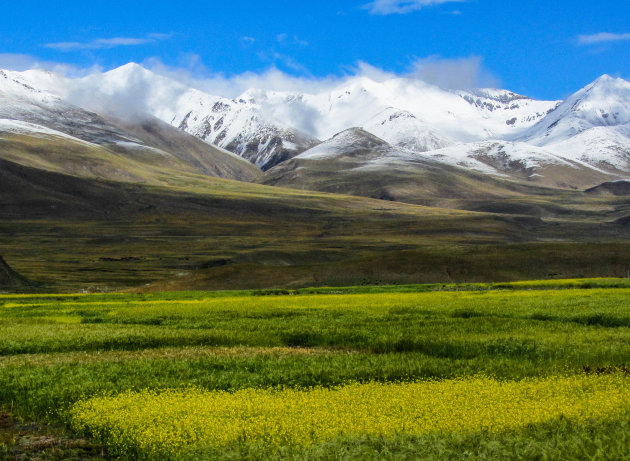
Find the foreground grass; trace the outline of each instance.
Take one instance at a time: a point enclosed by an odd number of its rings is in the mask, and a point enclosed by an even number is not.
[[[630,293],[626,280],[601,279],[507,284],[435,285],[206,293],[202,292],[148,294],[0,296],[0,405],[17,417],[57,424],[70,424],[73,404],[97,396],[113,398],[130,390],[180,389],[192,386],[205,392],[226,391],[231,393],[314,387],[324,389],[345,385],[455,379],[483,374],[491,378],[519,382],[526,378],[552,379],[556,376],[605,374],[613,369],[626,370],[630,353],[630,311],[627,306]],[[303,447],[284,445],[273,448],[249,439],[222,447],[207,447],[194,455],[200,459],[259,459],[285,457],[289,459],[413,459],[412,453],[426,453],[426,457],[465,459],[464,453],[476,453],[479,459],[506,459],[499,454],[515,450],[521,453],[549,452],[552,459],[580,459],[579,452],[605,460],[601,447],[618,454],[630,450],[627,437],[610,438],[606,431],[627,426],[630,417],[624,412],[611,424],[605,419],[562,419],[538,421],[508,433],[495,434],[476,428],[462,433],[382,435],[344,434]]]
[[[204,460],[222,459],[227,460],[252,460],[282,459],[299,461],[304,460],[337,460],[349,461],[358,459],[365,460],[491,460],[495,461],[514,460],[561,460],[565,461],[586,460],[604,460],[617,461],[630,459],[628,448],[630,444],[630,416],[625,419],[611,422],[595,421],[584,423],[571,422],[563,418],[539,425],[528,426],[516,432],[504,434],[493,434],[483,431],[465,434],[437,434],[418,436],[377,437],[371,436],[341,438],[305,447],[289,447],[277,448],[262,444],[241,443],[232,447],[219,449],[206,449],[201,453],[180,455],[179,460],[191,459]]]

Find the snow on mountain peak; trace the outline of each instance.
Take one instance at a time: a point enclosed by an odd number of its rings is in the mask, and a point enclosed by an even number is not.
[[[622,79],[604,75],[572,95],[536,125],[522,135],[520,139],[542,146],[564,141],[594,127],[605,126],[617,126],[630,123],[630,82]]]
[[[372,156],[384,150],[387,151],[393,148],[384,140],[358,127],[354,127],[342,131],[327,140],[296,157],[300,159],[320,159],[337,157],[349,154],[365,153]]]
[[[607,84],[627,82],[624,79],[613,77],[608,74],[603,74],[594,81],[590,86],[606,85]]]
[[[626,92],[630,91],[630,82],[627,81],[621,78],[615,78],[608,75],[604,74],[582,90],[581,89],[578,93],[582,92],[592,98],[601,97],[604,95],[609,95],[618,96]]]
[[[151,80],[158,80],[166,77],[156,74],[142,66],[134,62],[129,63],[101,74],[106,76],[106,80],[111,83],[125,84],[127,82],[134,79]]]
[[[390,107],[378,114],[363,125],[364,129],[372,133],[385,140],[394,146],[402,147],[415,152],[424,152],[442,148],[451,145],[455,142],[452,138],[436,129],[432,128],[428,123],[420,119],[410,112]]]
[[[356,158],[415,158],[419,155],[455,165],[496,173],[506,166],[534,171],[544,164],[558,164],[565,158],[572,166],[584,164],[615,173],[630,171],[630,81],[603,75],[564,101],[538,101],[507,90],[488,88],[452,91],[410,78],[373,79],[366,76],[351,77],[335,85],[312,92],[276,91],[252,88],[233,99],[210,94],[191,87],[182,81],[156,73],[136,63],[130,63],[104,73],[94,73],[77,80],[40,70],[22,72],[0,71],[0,118],[18,119],[55,129],[74,110],[66,101],[79,107],[124,118],[152,115],[207,142],[231,151],[266,170],[305,151],[305,157],[358,153]],[[318,139],[329,139],[319,145]]]
[[[4,70],[0,70],[0,93],[6,98],[24,98],[44,100],[48,100],[55,99],[55,96],[44,89],[40,88],[37,84],[37,80],[41,80],[42,75],[42,71],[28,71],[28,73],[19,72]]]
[[[418,80],[406,78],[393,78],[381,81],[362,76],[352,77],[329,90],[310,93],[249,89],[233,100],[212,95],[189,87],[180,82],[148,70],[136,63],[130,63],[105,73],[90,75],[72,84],[64,96],[72,102],[95,111],[134,117],[148,113],[207,141],[246,156],[262,167],[281,151],[284,157],[293,155],[349,127],[361,126],[384,138],[392,144],[420,152],[447,146],[456,141],[473,141],[497,137],[532,125],[556,104],[531,100],[503,90],[480,90],[456,94]]]
[[[360,142],[363,145],[387,145],[386,141],[381,139],[373,134],[359,127],[352,127],[334,135],[328,142],[331,143],[343,144]]]
[[[108,72],[109,73],[123,73],[132,72],[153,73],[147,69],[139,64],[135,62],[130,62]]]

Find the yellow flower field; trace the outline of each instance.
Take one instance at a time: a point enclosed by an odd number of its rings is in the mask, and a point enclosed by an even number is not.
[[[484,377],[463,378],[451,380],[383,384],[379,383],[353,384],[330,389],[320,388],[302,390],[288,389],[279,390],[245,389],[231,393],[193,388],[156,391],[128,391],[118,395],[93,398],[76,403],[70,411],[74,428],[102,439],[121,452],[168,456],[190,449],[206,447],[220,447],[242,442],[261,442],[277,446],[291,445],[302,446],[343,436],[372,435],[376,436],[417,435],[440,432],[468,433],[482,431],[498,433],[516,430],[530,424],[542,423],[562,417],[576,421],[613,418],[630,409],[630,378],[620,374],[585,375],[505,381]]]

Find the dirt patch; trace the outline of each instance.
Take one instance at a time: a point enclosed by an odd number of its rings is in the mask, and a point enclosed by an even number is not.
[[[102,446],[86,439],[74,438],[62,428],[57,428],[30,422],[19,421],[4,412],[0,412],[0,460],[7,461],[56,461],[60,460],[73,461],[85,460],[94,461],[104,461],[111,460]]]
[[[0,429],[8,428],[12,425],[12,421],[9,415],[4,413],[0,413]]]

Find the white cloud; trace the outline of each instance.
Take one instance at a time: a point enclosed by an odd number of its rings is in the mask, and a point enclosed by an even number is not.
[[[243,36],[241,39],[241,43],[244,45],[251,45],[255,43],[256,41],[257,40],[253,37],[247,36]]]
[[[630,33],[623,33],[619,34],[602,32],[604,33],[600,33],[589,35],[582,35],[578,36],[578,43],[585,45],[596,44],[608,42],[625,41],[630,41]]]
[[[233,75],[229,75],[219,72],[213,72],[205,67],[198,56],[190,55],[181,66],[167,66],[158,59],[154,58],[144,61],[143,65],[155,73],[172,78],[187,85],[201,90],[211,94],[232,98],[238,97],[247,90],[253,88],[257,89],[298,92],[316,92],[331,88],[347,78],[347,76],[310,77],[289,75],[273,65],[263,72],[245,72]],[[272,56],[268,59],[276,58],[281,61],[282,57]],[[282,64],[289,66],[290,63],[282,62]],[[300,64],[292,63],[297,66],[301,68]]]
[[[0,53],[0,69],[19,71],[24,71],[34,69],[46,70],[70,77],[79,77],[102,70],[99,67],[83,68],[67,63],[47,61],[43,61],[36,57],[26,54]]]
[[[158,58],[145,61],[143,65],[156,73],[170,77],[178,81],[212,94],[233,98],[237,97],[247,90],[252,88],[266,90],[313,93],[329,90],[355,77],[366,77],[376,81],[384,81],[396,78],[405,78],[418,79],[434,85],[449,89],[460,89],[480,87],[500,87],[500,80],[483,66],[483,58],[476,56],[454,59],[447,59],[436,56],[414,59],[403,72],[391,72],[362,61],[342,69],[342,74],[319,77],[311,76],[303,71],[301,76],[291,75],[279,69],[274,65],[262,72],[246,72],[234,75],[213,72],[205,67],[198,56],[190,54],[180,67],[165,66]],[[302,70],[301,65],[295,64],[298,70]],[[290,63],[282,62],[282,64],[290,67]],[[274,56],[280,60],[285,57]]]
[[[354,78],[362,77],[381,82],[397,78],[420,79],[444,88],[452,89],[499,86],[499,80],[484,68],[482,58],[475,56],[458,59],[445,59],[436,56],[413,60],[405,71],[397,73],[385,70],[364,62],[358,62],[353,66],[344,68],[342,75],[332,75],[324,77],[300,76],[290,75],[273,66],[262,73],[249,72],[233,75],[214,73],[200,66],[200,60],[192,59],[193,67],[183,69],[165,66],[158,60],[142,63],[154,72],[175,79],[184,85],[197,88],[210,94],[233,98],[237,98],[247,91],[257,99],[263,110],[272,118],[280,120],[291,120],[291,125],[307,133],[318,135],[317,127],[321,125],[321,115],[312,107],[298,99],[287,105],[268,105],[263,98],[256,97],[256,89],[311,94],[330,91]],[[140,87],[133,95],[143,94]],[[136,102],[136,107],[142,107],[142,103]]]
[[[67,52],[81,50],[108,49],[123,46],[135,46],[158,42],[171,38],[172,34],[152,33],[144,37],[125,37],[103,38],[99,38],[86,42],[60,42],[50,43],[43,45],[47,48],[55,49],[59,51]]]
[[[402,72],[392,72],[361,61],[353,65],[342,67],[340,75],[313,76],[300,64],[283,54],[274,53],[266,58],[270,63],[270,67],[262,72],[246,72],[231,75],[213,71],[205,66],[199,55],[190,53],[181,56],[177,65],[173,66],[165,65],[159,58],[150,58],[143,61],[141,65],[160,75],[166,76],[189,87],[194,87],[212,94],[233,98],[252,88],[267,90],[313,93],[327,90],[339,85],[354,77],[366,77],[376,81],[383,81],[396,78],[405,78],[418,79],[447,89],[499,86],[501,81],[491,74],[483,65],[483,58],[476,56],[450,59],[433,56],[414,59]],[[83,68],[61,62],[43,61],[34,56],[23,54],[0,54],[0,69],[23,71],[30,69],[42,69],[56,72],[68,77],[82,77],[88,75],[100,74],[104,70],[97,66]],[[279,69],[276,64],[292,69],[299,75],[292,75]]]
[[[290,69],[298,73],[304,74],[308,74],[308,69],[293,58],[291,56],[280,53],[274,51],[271,54],[273,61],[279,63],[283,64],[286,68]]]
[[[467,58],[447,59],[436,56],[418,59],[412,64],[409,76],[443,88],[452,89],[456,89],[486,87],[500,87],[500,80],[483,67],[483,59],[478,56],[472,56]]]
[[[354,78],[363,77],[380,82],[397,78],[419,79],[446,88],[466,88],[484,86],[498,86],[498,80],[485,69],[481,58],[476,56],[459,59],[447,59],[432,57],[412,60],[403,72],[393,72],[362,62],[343,68],[341,74],[316,77],[303,72],[298,75],[292,75],[279,69],[273,64],[264,72],[248,72],[232,75],[210,71],[204,64],[199,56],[194,54],[183,55],[177,66],[167,66],[156,58],[147,59],[140,64],[154,73],[172,79],[168,81],[153,81],[157,86],[151,89],[146,85],[146,75],[141,72],[133,72],[124,85],[105,83],[102,68],[81,69],[60,63],[41,62],[28,55],[0,55],[0,68],[23,70],[35,68],[55,71],[69,77],[84,77],[73,84],[66,86],[62,97],[73,103],[101,113],[111,113],[130,118],[142,118],[151,106],[167,106],[192,87],[214,95],[237,99],[246,91],[265,90],[315,94],[332,90]],[[264,99],[260,101],[264,109],[274,118],[291,121],[292,125],[308,133],[315,133],[321,116],[312,108],[298,100],[287,106],[265,106]]]
[[[278,34],[276,38],[278,43],[282,45],[289,45],[308,46],[309,42],[301,39],[295,35],[291,35],[284,33],[280,33],[282,34]]]
[[[364,8],[369,10],[370,14],[384,15],[395,14],[405,14],[419,10],[425,7],[430,6],[448,3],[458,3],[468,1],[466,0],[374,0],[369,3],[365,4]]]
[[[174,34],[170,33],[151,33],[147,35],[148,38],[156,40],[167,40],[172,38]]]

